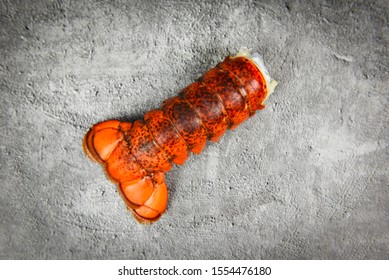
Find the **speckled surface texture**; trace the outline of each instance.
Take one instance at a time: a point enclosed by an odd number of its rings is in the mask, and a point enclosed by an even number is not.
[[[0,1],[0,114],[1,118],[0,259],[11,259],[388,259],[389,255],[388,98],[388,4],[382,1],[214,1],[193,3],[189,1],[5,1]],[[107,180],[100,166],[92,162],[84,155],[81,144],[85,132],[94,123],[108,119],[134,120],[172,96],[230,53],[235,54],[242,45],[262,53],[271,74],[280,83],[265,108],[235,130],[229,132],[217,143],[209,144],[201,155],[191,157],[183,167],[175,167],[167,176],[170,197],[167,212],[157,223],[150,226],[139,225],[125,207],[114,185]]]

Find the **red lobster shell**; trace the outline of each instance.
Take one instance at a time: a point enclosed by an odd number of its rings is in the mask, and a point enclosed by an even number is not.
[[[118,184],[119,190],[127,206],[139,222],[153,222],[159,219],[166,209],[168,193],[163,174],[171,169],[173,163],[181,165],[185,162],[191,152],[198,154],[202,151],[206,144],[207,139],[216,142],[229,129],[233,129],[250,117],[258,110],[265,108],[264,102],[273,91],[276,85],[275,81],[271,79],[261,59],[258,54],[250,55],[247,50],[243,49],[235,57],[229,56],[223,61],[207,72],[196,81],[179,92],[177,96],[164,101],[161,108],[147,112],[142,120],[138,120],[133,123],[110,120],[96,124],[86,133],[83,144],[86,154],[92,159],[102,164],[109,179]]]

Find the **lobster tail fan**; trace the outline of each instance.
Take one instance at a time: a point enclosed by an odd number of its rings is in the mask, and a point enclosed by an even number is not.
[[[103,164],[103,163],[107,161],[113,151],[119,143],[119,142],[123,140],[123,134],[119,131],[120,121],[115,120],[111,120],[96,124],[89,130],[85,136],[83,143],[83,147],[87,155],[93,160]]]
[[[168,196],[168,192],[166,184],[164,180],[164,172],[159,171],[150,174],[141,167],[129,148],[126,138],[133,126],[131,123],[123,122],[116,120],[109,120],[97,124],[92,127],[84,137],[83,146],[86,153],[91,159],[98,162],[103,165],[106,172],[107,177],[118,184],[120,193],[127,207],[131,210],[138,221],[144,223],[150,223],[159,219],[166,209]]]
[[[166,209],[168,198],[168,193],[167,186],[164,180],[164,172],[160,172],[150,175],[146,175],[145,177],[129,182],[124,182],[119,184],[119,191],[128,208],[132,211],[137,220],[142,223],[151,223],[157,221],[165,211]]]

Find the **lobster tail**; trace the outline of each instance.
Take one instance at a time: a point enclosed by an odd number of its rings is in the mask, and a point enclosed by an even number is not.
[[[153,222],[159,219],[166,209],[168,194],[167,186],[164,180],[164,173],[170,170],[173,163],[181,165],[185,162],[191,152],[198,154],[204,149],[207,139],[216,142],[229,129],[233,129],[250,117],[254,115],[256,111],[265,108],[264,102],[272,92],[277,84],[270,77],[261,59],[258,54],[250,55],[246,49],[242,49],[235,57],[229,56],[193,83],[179,92],[178,96],[166,100],[159,109],[151,111],[145,114],[144,119],[131,123],[114,120],[107,121],[94,125],[87,133],[84,139],[84,150],[89,157],[103,165],[109,179],[118,184],[120,192],[128,208],[132,210],[137,220],[141,222]]]

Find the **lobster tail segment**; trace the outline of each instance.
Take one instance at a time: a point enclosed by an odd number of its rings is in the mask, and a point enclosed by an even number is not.
[[[272,78],[271,77],[268,70],[265,65],[262,56],[258,53],[254,53],[251,55],[249,50],[245,47],[242,47],[238,53],[234,58],[242,57],[248,59],[253,62],[260,72],[265,82],[264,87],[265,91],[265,95],[261,101],[261,105],[265,106],[264,101],[274,92],[276,85],[277,87],[278,82]]]

